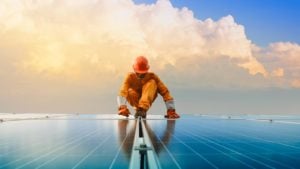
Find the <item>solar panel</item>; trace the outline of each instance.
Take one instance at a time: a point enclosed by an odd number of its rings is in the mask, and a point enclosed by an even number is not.
[[[160,168],[300,168],[300,116],[275,116],[265,115],[256,116],[252,115],[242,116],[223,116],[185,115],[177,120],[166,120],[161,116],[151,116],[143,121],[144,133],[149,139],[148,147],[152,145],[152,150]],[[137,143],[136,134],[137,122],[132,116],[128,119],[113,115],[22,115],[0,114],[0,119],[4,119],[0,124],[0,169],[21,168],[87,168],[91,169],[98,168],[129,168],[133,159],[141,159],[133,157]]]

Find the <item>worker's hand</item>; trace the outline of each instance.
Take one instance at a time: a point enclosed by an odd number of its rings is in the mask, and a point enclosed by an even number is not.
[[[118,110],[118,114],[121,115],[128,117],[130,113],[130,112],[126,105],[122,105],[120,106],[119,106]]]
[[[119,110],[126,109],[128,107],[125,105],[120,105],[118,109]]]
[[[180,118],[181,117],[177,114],[175,109],[168,109],[167,111],[167,115],[166,113],[165,118],[174,119]]]

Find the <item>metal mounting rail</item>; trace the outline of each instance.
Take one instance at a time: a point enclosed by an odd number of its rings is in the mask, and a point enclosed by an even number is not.
[[[132,169],[161,169],[161,167],[152,144],[149,136],[146,130],[146,128],[144,122],[140,116],[137,121],[133,146],[132,151],[130,164],[129,168]]]

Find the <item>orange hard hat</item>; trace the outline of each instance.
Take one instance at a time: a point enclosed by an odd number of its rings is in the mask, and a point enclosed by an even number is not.
[[[147,57],[146,59],[144,56],[138,56],[135,60],[133,66],[134,71],[137,73],[147,73],[150,67],[148,63]]]

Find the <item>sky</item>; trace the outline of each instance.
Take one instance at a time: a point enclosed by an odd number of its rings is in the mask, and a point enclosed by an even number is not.
[[[225,16],[230,15],[234,16],[235,21],[245,27],[245,32],[248,38],[254,43],[264,47],[273,42],[284,41],[288,41],[300,44],[300,38],[294,35],[300,34],[300,29],[298,29],[300,25],[300,9],[299,11],[300,1],[296,0],[226,0],[182,0],[171,0],[173,6],[178,8],[187,7],[192,10],[196,18],[203,20],[210,18],[217,20]],[[145,3],[150,4],[156,2],[156,0],[135,0],[136,3]]]
[[[300,2],[293,0],[239,0],[191,0],[187,1],[177,0],[109,0],[36,0],[32,1],[18,0],[1,0],[0,5],[0,85],[0,112],[27,113],[115,113],[117,109],[116,97],[124,77],[131,69],[133,60],[136,56],[143,55],[149,59],[151,70],[159,75],[169,88],[175,99],[177,112],[184,114],[196,113],[205,114],[300,114],[300,45],[299,29]],[[163,101],[159,98],[148,113],[161,114],[165,112]]]

